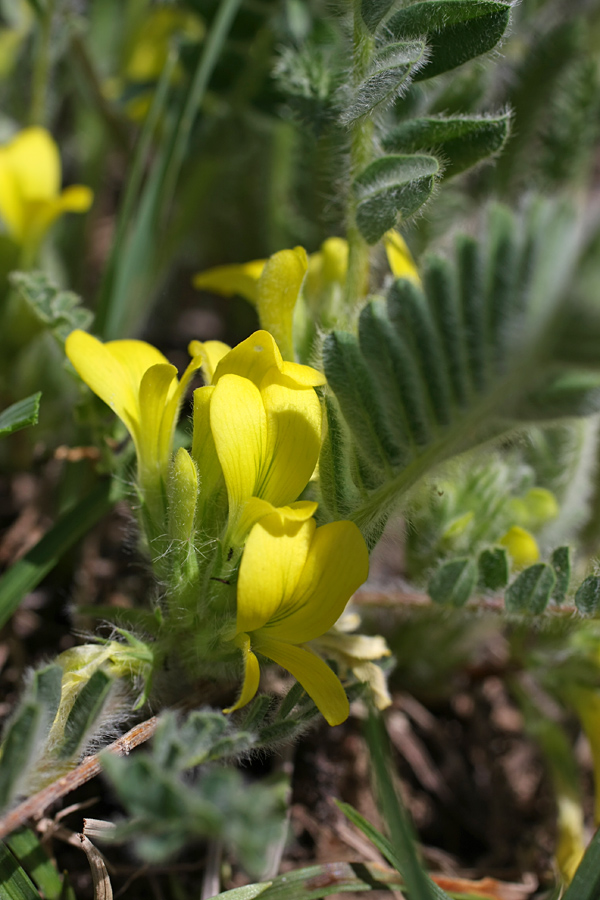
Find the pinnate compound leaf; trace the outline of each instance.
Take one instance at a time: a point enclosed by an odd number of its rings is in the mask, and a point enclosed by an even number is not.
[[[345,447],[345,466],[334,493],[329,482],[321,498],[324,515],[333,515],[328,503],[344,498],[345,513],[359,525],[368,543],[373,545],[388,515],[412,486],[436,464],[512,431],[524,423],[592,413],[600,408],[600,342],[585,342],[586,330],[593,330],[596,315],[593,304],[582,302],[575,310],[572,299],[580,250],[573,215],[565,205],[535,201],[520,220],[503,207],[493,208],[484,237],[459,236],[453,259],[425,258],[421,288],[405,280],[397,280],[388,293],[387,304],[374,299],[361,312],[358,336],[337,331],[326,337],[322,350],[325,373],[345,422],[332,435]],[[571,349],[579,337],[586,347],[583,363],[575,363]],[[326,435],[323,459],[327,460],[330,438]]]
[[[361,0],[361,14],[364,22],[368,29],[374,34],[379,24],[391,8],[395,0]]]
[[[427,0],[410,5],[392,16],[386,25],[397,40],[403,40],[425,36],[430,50],[429,60],[415,76],[415,80],[425,80],[452,69],[492,49],[501,39],[509,22],[510,6],[506,3],[489,0]]]
[[[432,600],[436,603],[457,608],[465,605],[476,587],[478,574],[477,567],[474,561],[469,558],[456,558],[448,561],[439,566],[433,575],[428,586],[428,592]]]
[[[414,73],[425,58],[426,46],[422,41],[391,43],[375,56],[367,77],[358,87],[350,104],[341,116],[343,124],[348,125],[358,118],[369,114],[382,105],[395,99],[408,85]]]
[[[39,408],[41,392],[39,392],[15,403],[0,413],[0,436],[8,435],[28,426],[37,424],[39,412]]]
[[[585,579],[578,589],[575,595],[575,604],[577,608],[583,615],[590,616],[596,616],[600,611],[600,577],[592,575]]]
[[[415,213],[429,198],[433,190],[439,170],[439,163],[434,157],[422,155],[394,155],[380,158],[369,165],[355,180],[353,188],[358,202],[356,216],[358,226],[367,243],[374,244],[389,230],[395,225],[398,213],[406,219]]]
[[[481,117],[421,118],[407,120],[386,134],[382,142],[384,150],[391,153],[415,153],[432,150],[444,160],[443,178],[449,178],[462,172],[484,159],[500,152],[509,134],[510,118],[508,114],[498,116]]]
[[[545,610],[556,584],[556,577],[552,567],[544,563],[538,563],[522,571],[516,579],[508,588],[505,594],[505,604],[507,611],[514,613],[539,614]]]

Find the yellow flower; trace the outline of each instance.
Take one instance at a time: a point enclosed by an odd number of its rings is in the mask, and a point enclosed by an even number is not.
[[[258,688],[260,671],[257,652],[285,668],[297,679],[311,697],[329,724],[339,724],[348,717],[348,701],[339,679],[320,657],[302,645],[322,635],[335,624],[352,594],[368,575],[368,551],[358,528],[349,521],[334,522],[317,528],[314,518],[300,521],[275,513],[266,516],[252,528],[246,544],[240,567],[237,590],[237,615],[235,639],[244,656],[245,676],[240,698],[229,711],[241,708],[253,698]]]
[[[61,164],[57,146],[48,132],[39,126],[22,130],[8,143],[0,147],[0,214],[9,235],[17,243],[33,252],[54,220],[65,212],[86,212],[92,203],[93,195],[89,188],[81,185],[73,185],[61,191]]]
[[[313,474],[320,450],[322,414],[320,403],[314,387],[325,383],[325,378],[313,368],[283,360],[273,337],[267,331],[259,331],[224,355],[226,345],[190,343],[191,356],[205,359],[204,372],[212,374],[212,384],[195,391],[193,456],[198,465],[201,477],[206,469],[210,474],[211,483],[216,483],[215,454],[225,481],[229,503],[229,534],[234,543],[243,540],[242,536],[256,519],[254,513],[264,515],[266,507],[253,505],[251,517],[245,508],[252,497],[276,507],[285,507],[296,500]]]
[[[261,327],[273,335],[283,357],[290,360],[294,359],[292,332],[294,310],[308,266],[306,252],[301,246],[290,250],[284,250],[274,254],[268,261],[256,260],[242,265],[220,266],[196,275],[193,281],[194,287],[213,291],[224,296],[239,294],[256,306]]]
[[[305,278],[304,295],[309,307],[316,309],[325,302],[323,298],[332,290],[343,288],[346,279],[348,260],[348,243],[342,238],[332,237],[323,242],[321,249],[307,258],[303,247],[280,251],[267,260],[254,260],[246,263],[214,267],[194,276],[193,283],[195,287],[229,297],[238,294],[257,307],[261,327],[273,334],[278,343],[284,358],[293,360],[292,328],[295,306]],[[395,278],[404,278],[420,284],[417,268],[404,240],[398,232],[391,230],[383,238],[390,271]]]
[[[505,547],[510,555],[515,569],[522,569],[535,563],[539,560],[540,553],[537,543],[533,535],[525,529],[519,526],[512,526],[499,541],[500,545]]]
[[[202,364],[202,357],[193,358],[179,382],[176,369],[157,349],[145,342],[136,340],[119,340],[103,343],[85,332],[77,330],[68,335],[65,348],[69,359],[82,379],[121,419],[132,436],[137,453],[139,481],[152,512],[162,511],[164,486],[169,467],[178,412],[187,386],[193,374]]]

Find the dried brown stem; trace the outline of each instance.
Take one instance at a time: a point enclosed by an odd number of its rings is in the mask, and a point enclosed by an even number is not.
[[[0,820],[0,839],[2,839],[26,822],[40,818],[50,806],[100,773],[101,766],[99,753],[85,758],[82,763],[66,775],[51,784],[23,802]],[[130,751],[150,739],[155,733],[158,721],[157,717],[153,717],[137,725],[102,751],[113,753],[119,756],[128,755]]]

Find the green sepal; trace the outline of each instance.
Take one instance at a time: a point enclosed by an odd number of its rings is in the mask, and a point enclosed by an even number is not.
[[[361,15],[364,22],[368,29],[374,34],[379,24],[394,4],[395,0],[361,0]]]
[[[429,60],[416,76],[415,80],[425,80],[452,69],[492,49],[501,39],[509,22],[510,8],[508,4],[491,0],[425,0],[411,5],[395,14],[387,23],[388,30],[396,39],[401,40],[425,36],[430,50]]]
[[[541,614],[546,608],[556,584],[556,576],[552,567],[545,563],[538,563],[525,569],[508,588],[505,594],[505,605],[508,612],[515,613]]]
[[[556,578],[556,582],[554,590],[552,594],[552,599],[558,604],[564,603],[569,586],[571,575],[571,554],[569,546],[561,546],[554,550],[551,557],[551,562]]]
[[[88,734],[98,720],[113,683],[112,679],[99,668],[93,674],[77,695],[67,719],[64,729],[64,740],[59,750],[59,758],[67,759],[75,755]]]
[[[391,153],[412,153],[432,151],[445,161],[442,177],[447,179],[464,171],[484,159],[500,152],[509,134],[510,116],[507,114],[495,117],[460,118],[420,118],[407,120],[386,134],[381,143],[385,151]]]
[[[575,595],[575,605],[580,612],[586,616],[597,616],[600,611],[600,576],[591,575],[585,579],[578,589]]]
[[[394,100],[410,82],[411,77],[423,61],[426,47],[422,40],[389,44],[375,56],[366,78],[356,89],[349,106],[344,111],[341,117],[343,124],[348,125],[357,119],[370,114],[381,105]]]
[[[363,236],[369,244],[375,244],[389,230],[395,225],[398,214],[407,219],[417,211],[429,198],[433,190],[440,167],[437,158],[427,155],[390,155],[377,159],[358,175],[353,184],[353,189],[357,199],[356,222]]]
[[[504,589],[508,583],[509,579],[509,564],[508,555],[506,549],[502,547],[495,547],[484,549],[478,557],[479,580],[482,587],[487,590],[495,592]]]
[[[475,562],[469,558],[458,558],[446,562],[439,566],[431,578],[428,585],[428,593],[432,600],[436,603],[457,608],[465,605],[475,589],[477,583],[478,571]]]
[[[38,421],[41,392],[38,392],[13,404],[0,413],[0,436],[5,436],[29,426],[37,424]]]

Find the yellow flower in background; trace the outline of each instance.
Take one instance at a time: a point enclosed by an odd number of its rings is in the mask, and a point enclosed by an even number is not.
[[[308,305],[314,310],[318,310],[320,302],[333,289],[342,289],[345,284],[348,261],[348,245],[345,239],[333,237],[326,240],[318,251],[307,257],[303,247],[280,251],[267,260],[254,260],[246,263],[218,266],[197,274],[193,279],[194,287],[228,297],[235,295],[242,296],[256,307],[261,326],[276,338],[284,358],[293,359],[292,329],[295,306],[302,289]],[[404,240],[398,232],[390,231],[383,238],[390,271],[395,278],[406,278],[420,285],[417,268]]]
[[[186,388],[193,374],[202,364],[202,357],[193,358],[179,382],[176,369],[156,348],[140,340],[118,340],[104,343],[85,332],[77,330],[68,335],[65,348],[69,359],[82,379],[121,419],[132,436],[137,453],[139,481],[150,507],[157,510],[162,502],[154,493],[161,492],[169,469],[175,428],[180,407]]]
[[[212,375],[212,384],[195,390],[193,456],[201,472],[214,472],[215,454],[226,485],[229,503],[229,537],[235,542],[241,541],[240,522],[245,532],[256,519],[248,516],[263,515],[266,507],[255,504],[246,510],[247,503],[254,498],[278,508],[288,506],[296,500],[312,476],[320,451],[322,417],[321,404],[313,387],[325,384],[325,377],[313,368],[283,360],[273,336],[265,331],[259,331],[225,354],[226,345],[210,342],[204,345],[196,341],[190,344],[190,355],[205,359],[204,370]]]
[[[74,185],[61,190],[61,163],[57,146],[49,133],[43,128],[33,127],[19,132],[12,140],[0,147],[0,216],[9,235],[17,243],[33,252],[55,219],[65,212],[86,212],[92,204],[93,192],[86,186]]]
[[[338,678],[322,659],[304,645],[326,633],[339,618],[350,597],[368,575],[368,551],[358,528],[349,521],[334,522],[317,528],[314,519],[298,520],[276,513],[266,516],[252,528],[245,547],[240,567],[237,589],[237,615],[235,641],[243,653],[245,674],[241,695],[229,712],[241,708],[253,698],[258,689],[260,673],[257,652],[280,665],[297,679],[311,697],[329,724],[339,724],[348,717],[348,700]]]
[[[540,556],[539,548],[534,536],[525,529],[519,526],[512,526],[500,540],[499,544],[507,549],[515,569],[522,569],[534,564],[539,560]]]

